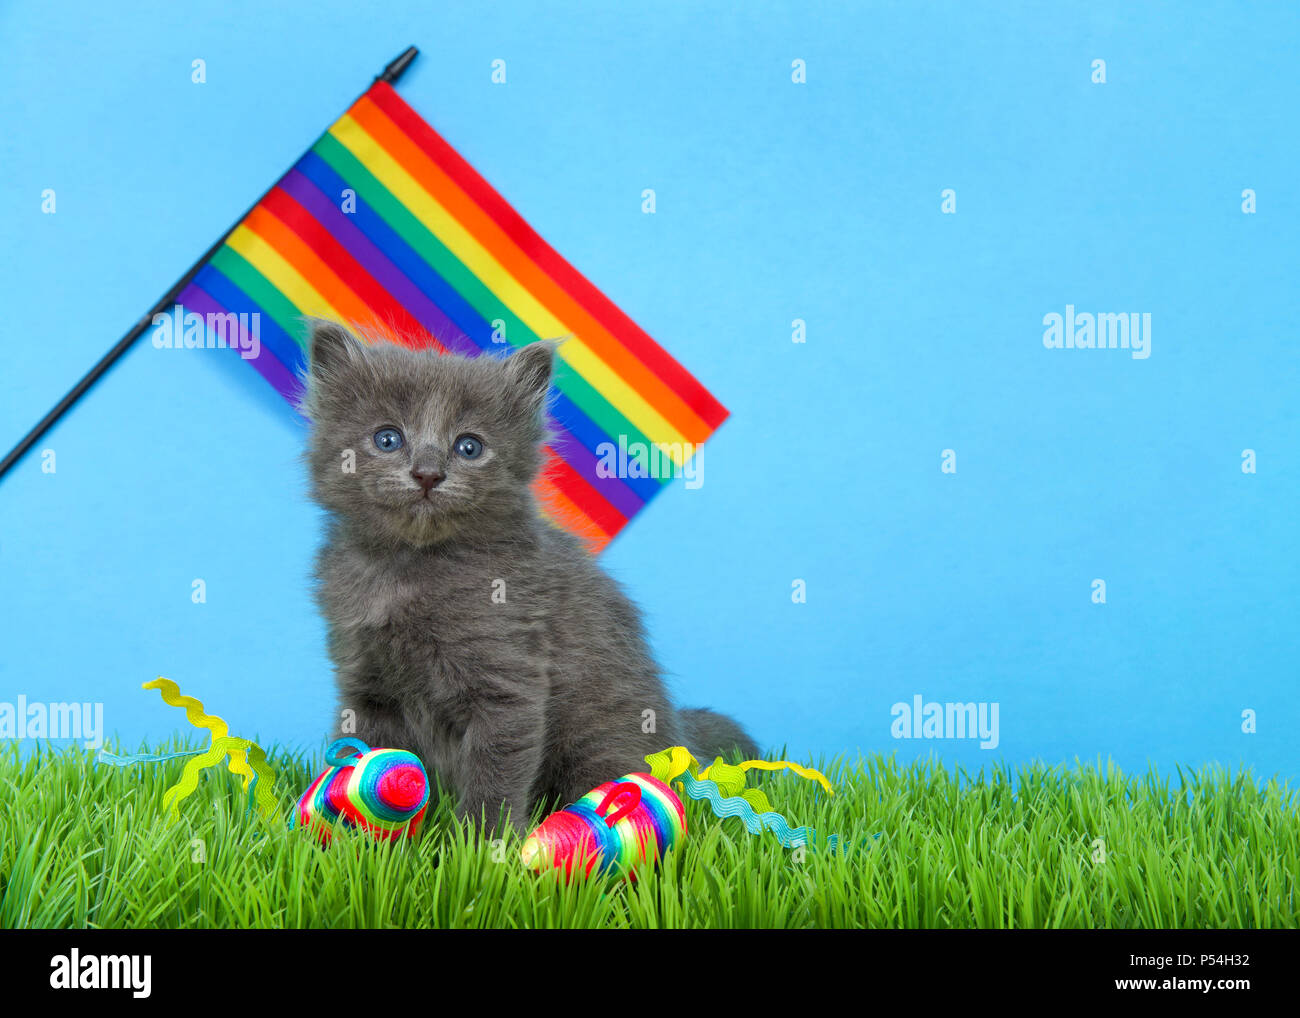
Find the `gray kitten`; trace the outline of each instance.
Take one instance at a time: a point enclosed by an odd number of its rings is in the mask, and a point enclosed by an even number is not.
[[[304,408],[313,425],[308,451],[314,498],[329,512],[329,533],[318,562],[319,593],[343,711],[355,717],[355,735],[371,745],[411,749],[458,799],[457,814],[496,827],[503,806],[521,831],[534,808],[571,802],[603,782],[646,768],[644,755],[681,743],[705,761],[736,748],[753,757],[758,748],[733,720],[707,710],[677,710],[672,706],[648,648],[639,612],[578,541],[542,518],[529,488],[542,463],[543,419],[555,345],[535,342],[506,358],[440,355],[387,342],[363,343],[337,323],[314,322]]]

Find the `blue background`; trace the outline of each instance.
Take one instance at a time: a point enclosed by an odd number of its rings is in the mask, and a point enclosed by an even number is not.
[[[680,700],[734,711],[764,743],[797,753],[934,752],[951,764],[1109,757],[1126,767],[1219,761],[1297,777],[1298,470],[1296,48],[1300,18],[1294,5],[1045,3],[980,13],[969,4],[669,4],[654,12],[617,4],[315,3],[7,5],[0,18],[6,57],[0,64],[0,260],[6,339],[0,358],[0,445],[15,441],[409,42],[424,49],[399,91],[565,255],[716,393],[734,414],[704,450],[704,487],[670,487],[603,557],[645,608],[656,648]],[[164,673],[248,736],[316,749],[334,707],[330,671],[307,580],[322,521],[304,495],[301,425],[251,368],[227,351],[157,351],[144,341],[39,445],[58,454],[53,476],[31,454],[0,485],[0,700],[103,701],[107,727],[133,744],[178,730],[178,716],[138,684]],[[1000,702],[1001,746],[891,739],[890,706],[912,699]],[[1154,353],[1044,350],[1042,317],[1070,303],[1085,311],[1150,311]],[[1258,451],[1258,475],[1241,473],[1242,449]],[[957,215],[940,214],[942,189],[956,189]],[[1241,733],[1241,710],[1258,711],[1258,734]],[[1242,189],[1258,192],[1258,214],[1241,213]],[[658,213],[641,213],[642,188],[656,189]],[[1092,579],[1107,581],[1108,604],[1091,603]],[[57,214],[41,214],[42,189],[56,189]],[[940,473],[944,448],[957,450],[957,474]],[[507,85],[490,82],[495,58],[507,60]],[[207,604],[191,603],[192,579],[206,580]],[[807,61],[807,84],[791,83],[793,59]],[[1091,83],[1093,59],[1107,61],[1107,84]],[[807,604],[791,602],[793,579],[807,581]],[[791,343],[793,319],[807,321],[807,343]],[[206,60],[207,83],[191,83],[193,59]]]

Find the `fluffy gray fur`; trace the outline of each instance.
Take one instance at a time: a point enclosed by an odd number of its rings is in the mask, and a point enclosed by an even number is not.
[[[680,743],[705,760],[735,748],[754,756],[757,747],[735,721],[710,711],[674,709],[650,652],[638,610],[574,537],[544,521],[529,487],[541,464],[545,405],[553,366],[555,345],[535,342],[506,358],[440,355],[387,342],[362,343],[340,324],[314,322],[303,409],[313,424],[308,453],[314,498],[329,512],[328,537],[318,559],[318,591],[338,683],[340,716],[355,720],[355,735],[371,745],[411,749],[456,799],[458,815],[497,826],[503,806],[520,830],[535,809],[572,801],[602,782],[645,768],[644,755]],[[378,449],[373,436],[387,426],[399,429],[405,441],[395,452]],[[482,454],[469,460],[453,450],[466,433],[482,440]]]

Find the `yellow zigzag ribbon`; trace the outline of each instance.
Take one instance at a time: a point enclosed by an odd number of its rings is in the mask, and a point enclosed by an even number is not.
[[[200,770],[220,765],[224,757],[230,756],[229,769],[235,773],[247,772],[250,776],[244,780],[244,789],[248,790],[250,781],[257,780],[252,793],[259,812],[270,820],[277,812],[273,785],[275,774],[260,746],[248,740],[228,736],[215,739],[207,752],[188,761],[180,780],[164,793],[163,805],[170,809],[173,820],[180,818],[179,803],[197,789]],[[240,761],[243,771],[237,770],[236,760]]]
[[[833,786],[819,771],[788,761],[749,760],[736,765],[727,764],[719,756],[710,766],[700,770],[698,762],[685,747],[675,746],[646,757],[653,776],[668,784],[688,772],[697,779],[714,781],[722,795],[727,797],[738,796],[750,803],[759,815],[773,810],[765,793],[758,788],[745,788],[745,771],[752,769],[775,771],[789,769],[803,778],[819,782],[828,794],[834,794]]]
[[[684,746],[675,746],[645,757],[646,761],[651,767],[652,776],[665,783],[669,783],[689,770],[692,775],[697,775],[699,767],[698,763],[691,753]]]
[[[825,776],[818,771],[789,761],[771,761],[757,760],[745,761],[736,766],[723,764],[720,759],[699,774],[700,778],[710,777],[719,767],[741,770],[743,783],[743,772],[751,769],[768,770],[772,771],[786,769],[790,770],[803,778],[819,782],[828,794],[834,794],[834,788]],[[722,781],[715,776],[714,779],[721,787]]]
[[[228,769],[243,779],[243,789],[247,792],[254,781],[256,785],[252,793],[260,813],[269,819],[276,813],[276,806],[273,788],[275,773],[260,746],[248,740],[229,736],[227,723],[222,718],[206,714],[202,701],[181,694],[176,682],[161,676],[141,686],[145,689],[157,689],[165,704],[185,709],[188,720],[196,727],[210,730],[213,740],[207,752],[188,761],[180,780],[164,793],[164,805],[170,808],[173,820],[179,819],[179,803],[196,790],[200,770],[219,765],[225,757],[229,758]]]
[[[210,730],[214,740],[228,736],[228,726],[224,719],[206,714],[202,702],[194,698],[181,694],[178,685],[170,679],[161,676],[142,685],[142,689],[158,689],[164,702],[168,705],[185,709],[187,718],[193,726]]]

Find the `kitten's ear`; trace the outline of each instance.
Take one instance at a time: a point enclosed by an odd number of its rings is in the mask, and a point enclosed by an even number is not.
[[[345,327],[339,323],[323,319],[310,319],[309,323],[310,329],[309,358],[309,372],[312,377],[318,379],[338,376],[351,367],[360,363],[364,355],[362,343]]]
[[[515,387],[533,408],[540,409],[543,405],[549,390],[558,343],[554,341],[537,341],[523,347],[505,360],[507,375]]]

